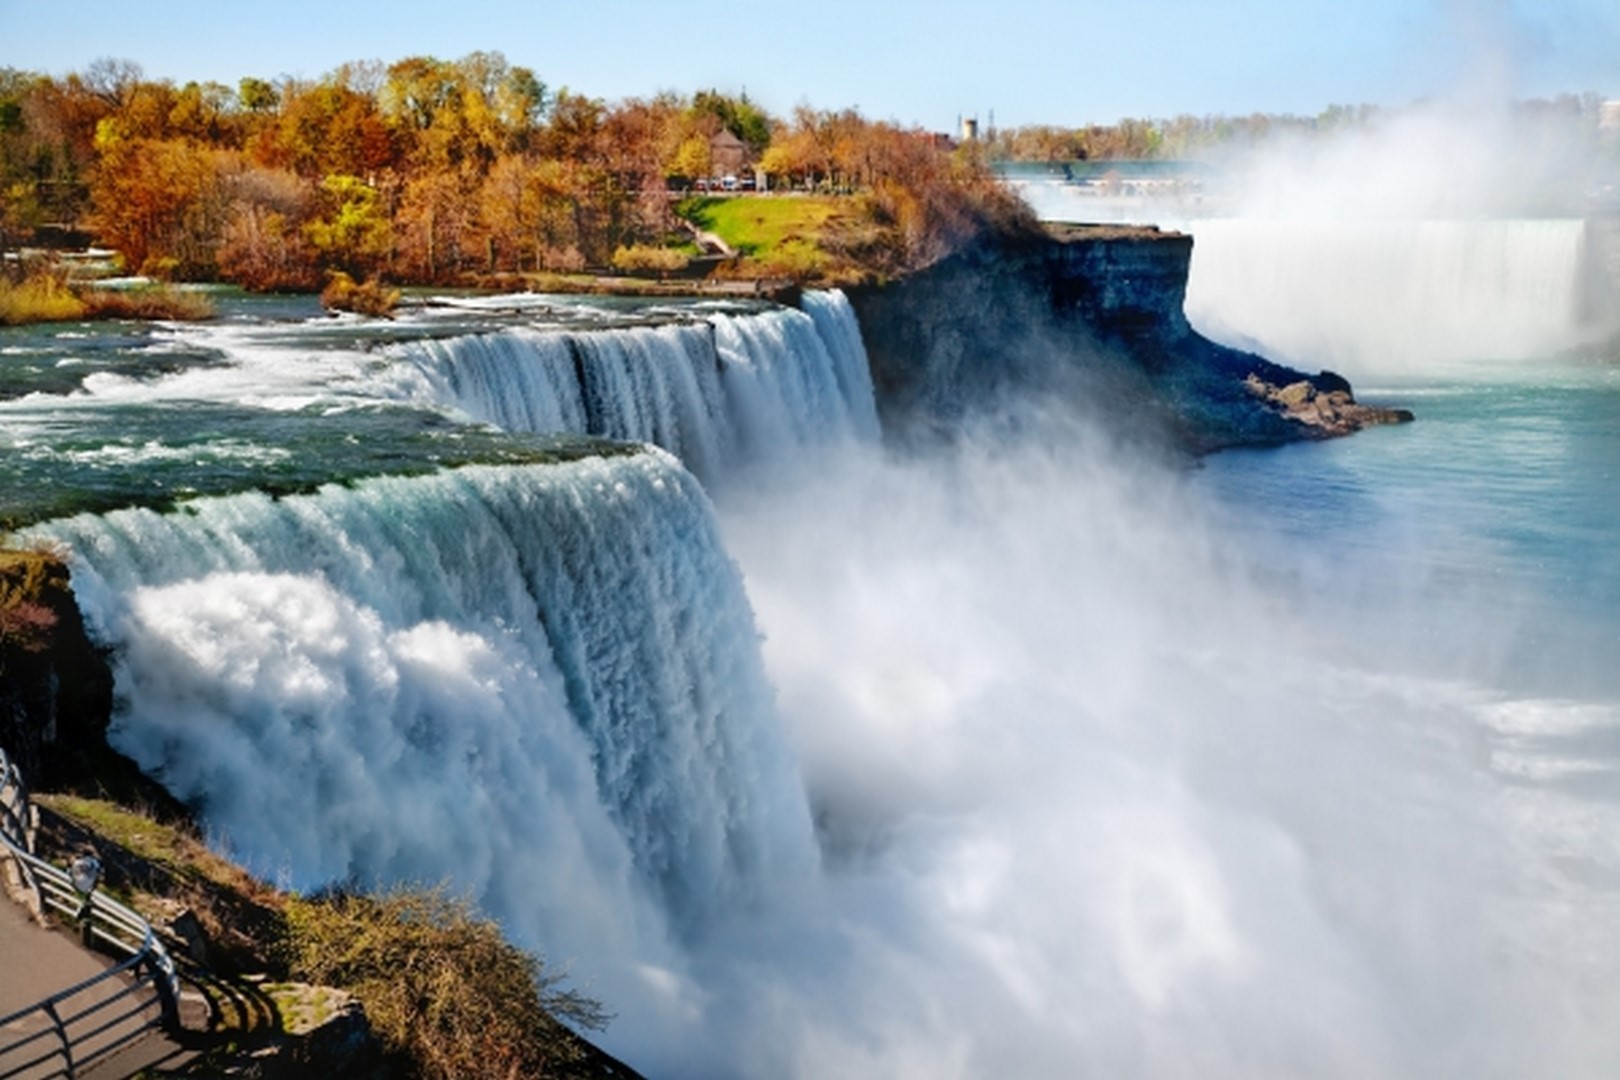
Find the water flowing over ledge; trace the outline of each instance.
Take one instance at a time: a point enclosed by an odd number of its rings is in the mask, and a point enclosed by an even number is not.
[[[178,796],[192,801],[250,864],[306,888],[333,881],[435,880],[447,873],[482,895],[498,914],[536,931],[602,914],[573,908],[595,895],[630,926],[666,912],[674,933],[698,933],[714,914],[800,878],[815,865],[807,812],[761,667],[756,633],[737,572],[721,548],[706,496],[667,454],[652,452],[548,466],[471,467],[416,479],[379,479],[278,500],[252,494],[197,501],[176,514],[134,510],[55,521],[39,533],[72,549],[79,597],[93,628],[116,647],[120,711],[111,740]],[[540,887],[547,878],[570,880],[580,893]]]
[[[866,358],[849,304],[840,292],[806,292],[801,299],[806,309],[777,308],[746,315],[716,314],[700,319],[608,331],[523,328],[407,342],[389,347],[390,357],[421,372],[425,396],[509,431],[578,434],[653,443],[673,453],[702,478],[712,479],[744,460],[758,460],[847,439],[875,440],[877,421]]]

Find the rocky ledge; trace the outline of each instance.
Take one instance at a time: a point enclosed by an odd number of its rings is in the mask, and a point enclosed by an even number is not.
[[[1281,387],[1252,373],[1244,379],[1245,388],[1260,401],[1286,418],[1303,426],[1305,433],[1328,437],[1350,434],[1365,427],[1381,424],[1409,422],[1415,418],[1409,410],[1373,407],[1356,402],[1348,383],[1330,372],[1322,372],[1314,380],[1300,379]]]
[[[1369,426],[1411,420],[1411,413],[1358,404],[1347,381],[1330,371],[1311,375],[1211,341],[1192,329],[1183,311],[1193,238],[1148,227],[1057,225],[1040,232],[990,237],[898,282],[849,290],[871,361],[879,405],[887,430],[948,429],[967,414],[1019,392],[1055,393],[1126,429],[1153,431],[1192,452],[1338,436]]]

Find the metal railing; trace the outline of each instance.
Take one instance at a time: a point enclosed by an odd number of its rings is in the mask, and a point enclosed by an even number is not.
[[[54,909],[79,927],[84,940],[124,958],[116,965],[25,1008],[0,1017],[0,1080],[25,1077],[30,1080],[78,1076],[158,1027],[177,1032],[179,988],[175,965],[150,925],[132,910],[96,889],[85,895],[76,889],[68,873],[32,855],[33,811],[20,773],[0,749],[0,862],[10,858],[19,885],[30,896],[35,915]]]

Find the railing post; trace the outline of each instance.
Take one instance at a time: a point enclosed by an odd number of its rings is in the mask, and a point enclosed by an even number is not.
[[[151,975],[158,995],[163,1027],[171,1033],[178,1033],[181,1029],[181,1024],[178,1003],[176,996],[176,977],[172,965],[172,961],[166,964],[160,958],[161,954],[154,952],[147,952],[146,966]]]
[[[51,1020],[55,1031],[62,1044],[62,1053],[67,1080],[74,1080],[76,1073],[72,1052],[72,1045],[66,1031],[65,1026],[58,1013],[54,1003],[48,1001],[44,1004],[44,1009]]]

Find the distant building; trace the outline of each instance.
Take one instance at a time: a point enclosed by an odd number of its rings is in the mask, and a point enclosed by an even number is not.
[[[1601,130],[1612,131],[1620,130],[1620,100],[1604,102],[1600,107],[1599,116],[1599,126]]]
[[[964,117],[961,122],[961,137],[963,142],[971,142],[976,141],[978,134],[978,121],[976,117]]]
[[[711,168],[714,178],[752,176],[752,155],[748,145],[727,129],[722,128],[710,141]]]

